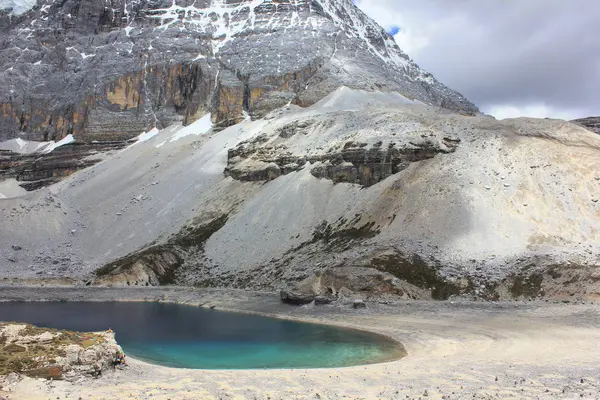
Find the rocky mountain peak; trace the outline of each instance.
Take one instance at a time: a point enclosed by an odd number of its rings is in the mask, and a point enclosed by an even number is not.
[[[241,121],[246,113],[256,118],[288,103],[309,106],[341,86],[372,91],[392,91],[422,102],[468,113],[476,113],[477,109],[461,95],[444,86],[410,60],[387,33],[348,0],[91,0],[40,0],[28,11],[19,15],[6,11],[0,17],[0,106],[0,141],[21,135],[30,140],[56,140],[73,133],[81,140],[112,140],[132,137],[155,126],[161,128],[177,122],[188,124],[210,112],[216,126],[225,127]],[[32,2],[1,1],[0,7],[24,8]]]

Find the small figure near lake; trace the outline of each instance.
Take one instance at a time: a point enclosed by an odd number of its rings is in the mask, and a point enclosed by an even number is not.
[[[122,352],[118,351],[115,356],[115,358],[113,362],[113,366],[116,370],[117,366],[128,366],[127,362],[126,361],[126,356],[124,352]]]

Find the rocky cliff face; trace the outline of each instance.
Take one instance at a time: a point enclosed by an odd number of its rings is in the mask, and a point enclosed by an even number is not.
[[[99,142],[90,142],[75,143],[60,147],[47,154],[36,152],[25,154],[21,154],[11,151],[0,149],[0,182],[11,178],[16,179],[21,187],[29,191],[38,189],[59,182],[65,177],[79,170],[100,162],[107,154],[123,148],[128,145],[127,141],[109,141]]]
[[[361,12],[348,0],[227,0],[100,0],[39,0],[32,9],[19,15],[5,11],[0,18],[0,141],[20,135],[30,140],[56,140],[73,133],[79,141],[128,139],[154,126],[165,127],[175,122],[190,123],[210,111],[216,124],[223,127],[242,121],[245,112],[257,118],[284,104],[311,105],[341,85],[368,90],[395,91],[413,99],[467,113],[476,113],[477,109],[459,94],[445,87],[411,61],[398,47],[387,33]]]

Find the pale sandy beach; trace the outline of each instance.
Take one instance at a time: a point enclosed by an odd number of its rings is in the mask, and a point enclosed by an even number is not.
[[[503,303],[461,302],[394,302],[390,304],[369,303],[367,310],[355,310],[348,306],[290,307],[279,304],[276,295],[233,291],[199,291],[163,289],[153,290],[103,290],[17,289],[4,289],[2,298],[18,299],[20,295],[41,299],[78,300],[85,294],[88,300],[122,299],[175,301],[249,312],[257,312],[280,317],[359,328],[387,335],[403,343],[408,353],[407,357],[391,363],[337,369],[210,371],[167,368],[132,360],[127,369],[77,383],[40,381],[27,378],[16,384],[8,394],[9,399],[321,399],[402,399],[406,398],[439,399],[491,398],[536,399],[556,398],[567,399],[600,399],[600,306],[593,304],[574,304],[535,302]]]

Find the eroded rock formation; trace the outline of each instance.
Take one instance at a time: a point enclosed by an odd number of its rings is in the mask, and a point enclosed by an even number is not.
[[[374,113],[357,111],[351,114],[337,112],[320,115],[310,119],[302,119],[279,125],[270,134],[264,133],[240,144],[228,152],[228,163],[225,173],[235,179],[246,181],[269,181],[286,174],[300,170],[309,165],[313,177],[329,179],[337,183],[342,182],[371,186],[405,169],[412,163],[432,158],[437,154],[454,153],[461,140],[436,129],[416,125],[392,111]],[[338,132],[343,132],[345,139],[328,141]]]
[[[97,142],[78,142],[59,147],[48,154],[40,153],[21,154],[9,151],[0,150],[0,181],[12,178],[20,181],[20,186],[29,191],[50,185],[59,181],[77,171],[97,163],[107,156],[107,153],[122,149],[128,145],[127,141]]]
[[[75,381],[85,377],[97,377],[104,372],[113,368],[112,364],[117,353],[122,351],[121,347],[116,343],[113,332],[82,333],[35,327],[27,324],[11,323],[0,323],[0,376],[14,374],[53,380],[66,380]]]

